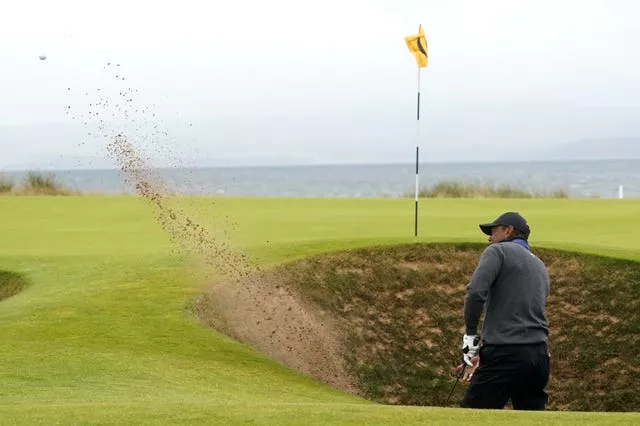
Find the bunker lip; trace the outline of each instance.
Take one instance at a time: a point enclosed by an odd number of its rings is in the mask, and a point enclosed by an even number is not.
[[[353,394],[378,402],[388,404],[444,406],[453,381],[452,369],[459,360],[459,339],[463,331],[462,306],[467,283],[486,244],[411,244],[400,246],[385,246],[330,253],[292,262],[263,273],[239,280],[219,282],[194,301],[194,312],[199,320],[260,351],[275,360],[307,376]],[[552,373],[549,385],[549,409],[580,411],[640,411],[640,354],[627,348],[640,345],[640,317],[637,296],[640,292],[640,263],[623,260],[533,247],[535,252],[547,265],[553,283],[547,309],[551,332]],[[456,406],[466,387],[461,385],[448,405]]]
[[[7,299],[21,292],[27,287],[29,283],[27,279],[21,274],[10,271],[0,270],[0,301]]]

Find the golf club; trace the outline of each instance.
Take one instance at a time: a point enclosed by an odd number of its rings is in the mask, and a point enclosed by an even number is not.
[[[459,381],[462,376],[463,376],[467,366],[467,364],[463,362],[463,365],[459,372],[456,375],[456,380],[450,392],[446,402],[446,405],[448,405],[450,401],[450,399],[455,389],[455,388]]]

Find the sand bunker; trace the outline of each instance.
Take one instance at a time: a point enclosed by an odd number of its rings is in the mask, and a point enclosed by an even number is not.
[[[466,284],[484,246],[467,244],[450,245],[440,244],[365,249],[314,257],[293,263],[237,283],[229,282],[216,284],[195,302],[201,320],[291,368],[322,382],[381,403],[444,406],[454,380],[451,370],[459,361],[459,342],[463,329],[462,308]],[[550,409],[590,411],[636,411],[640,409],[640,361],[638,351],[628,350],[640,344],[637,294],[640,294],[640,263],[547,250],[535,250],[547,265],[552,279],[552,292],[547,305],[551,330],[552,374],[550,381]],[[461,400],[466,384],[457,389],[449,405],[454,406]]]
[[[198,317],[207,324],[242,342],[246,343],[288,367],[300,372],[307,376],[352,393],[356,393],[355,380],[347,373],[344,358],[340,352],[342,347],[342,337],[331,313],[319,309],[308,302],[304,302],[293,290],[282,285],[283,278],[275,271],[240,282],[226,281],[213,285],[209,293],[198,298],[195,304]]]

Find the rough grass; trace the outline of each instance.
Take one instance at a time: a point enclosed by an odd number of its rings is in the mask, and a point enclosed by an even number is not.
[[[58,181],[54,173],[45,173],[37,171],[29,171],[24,177],[19,185],[15,185],[14,181],[0,175],[0,195],[72,195],[76,193],[64,187],[64,185]]]
[[[14,187],[14,183],[12,180],[1,174],[0,175],[0,194],[4,194],[12,191],[13,187]]]
[[[537,198],[564,199],[569,198],[569,193],[563,189],[556,189],[549,191],[533,191],[518,187],[513,185],[503,184],[498,185],[486,183],[468,183],[456,181],[443,181],[437,183],[432,186],[425,188],[419,190],[419,197],[424,198],[520,198],[518,199]]]
[[[338,317],[344,339],[344,355],[363,395],[375,401],[389,404],[443,406],[453,383],[450,370],[459,363],[459,342],[463,329],[461,310],[464,302],[465,288],[484,246],[464,244],[417,245],[348,251],[298,261],[283,269],[286,285],[297,287],[315,303]],[[551,327],[552,377],[550,383],[550,409],[581,411],[640,411],[640,354],[628,348],[640,346],[640,308],[637,296],[640,292],[640,263],[536,248],[537,253],[548,267],[552,281],[552,293],[548,302],[548,317]],[[463,385],[453,399],[454,404],[462,398]]]
[[[27,195],[71,195],[71,192],[65,188],[56,179],[55,174],[51,173],[45,173],[34,171],[30,171],[24,178],[22,184],[19,189],[19,193]]]

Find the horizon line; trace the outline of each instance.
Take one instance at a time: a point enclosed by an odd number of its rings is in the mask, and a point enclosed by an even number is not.
[[[408,166],[415,167],[415,162],[401,162],[320,162],[319,163],[259,164],[205,165],[193,165],[175,166],[169,165],[142,167],[142,169],[157,170],[169,170],[243,168],[291,168],[314,167],[351,167],[374,166]],[[507,164],[555,163],[580,162],[621,161],[635,161],[640,160],[640,157],[623,158],[617,157],[609,157],[605,158],[577,158],[520,160],[470,161],[420,161],[419,165],[457,165],[468,164],[487,165],[498,164],[502,165]],[[120,167],[73,168],[24,167],[0,166],[0,173],[15,173],[37,171],[55,172],[84,171],[120,171]]]

